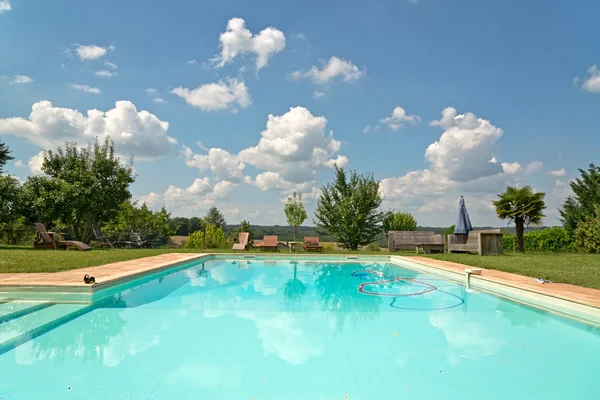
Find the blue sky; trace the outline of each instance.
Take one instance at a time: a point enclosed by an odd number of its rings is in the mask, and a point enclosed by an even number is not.
[[[0,139],[10,146],[16,159],[7,170],[22,180],[39,171],[40,152],[72,140],[81,144],[110,135],[122,156],[134,155],[137,180],[131,189],[136,198],[155,208],[165,205],[175,216],[203,215],[212,204],[222,209],[231,224],[246,219],[259,224],[285,224],[282,200],[294,190],[304,193],[310,222],[319,188],[333,177],[332,163],[371,173],[380,181],[385,206],[413,212],[420,224],[442,226],[454,224],[459,196],[464,194],[474,225],[504,225],[495,216],[489,201],[508,185],[528,185],[547,193],[547,225],[557,224],[557,208],[569,193],[568,182],[598,156],[600,112],[600,45],[594,28],[600,5],[594,1],[499,1],[495,2],[426,0],[299,2],[261,1],[200,2],[106,1],[101,2],[0,0]]]

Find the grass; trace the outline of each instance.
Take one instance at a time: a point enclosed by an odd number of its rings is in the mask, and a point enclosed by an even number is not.
[[[567,283],[596,289],[600,289],[600,256],[591,254],[561,253],[529,253],[525,254],[507,254],[500,256],[483,256],[468,254],[438,254],[426,256],[439,260],[454,262],[476,267],[491,269],[533,277],[540,277],[554,282]]]
[[[455,262],[471,266],[498,270],[533,277],[540,277],[556,282],[568,283],[591,288],[600,289],[600,255],[550,253],[546,254],[534,253],[532,254],[506,254],[502,256],[492,256],[482,257],[477,255],[463,254],[437,254],[427,256],[435,259]],[[0,273],[33,272],[55,272],[100,265],[168,253],[181,252],[190,252],[231,253],[230,249],[211,249],[207,250],[162,248],[158,249],[131,249],[103,250],[95,249],[89,252],[42,250],[35,250],[31,247],[17,246],[0,246]],[[323,254],[333,254],[388,255],[387,251],[375,252],[361,251],[325,250]],[[414,252],[393,253],[399,255],[414,255]],[[289,254],[285,251],[280,251],[281,256]]]

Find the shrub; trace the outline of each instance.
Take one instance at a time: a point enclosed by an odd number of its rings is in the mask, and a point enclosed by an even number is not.
[[[206,228],[206,232],[201,231],[197,231],[191,234],[188,238],[186,246],[188,248],[205,248],[210,249],[225,248],[232,244],[226,237],[221,227],[217,227],[214,225],[208,225]],[[206,233],[206,239],[204,236]]]
[[[383,221],[383,227],[385,232],[394,231],[415,231],[417,227],[417,222],[411,213],[403,212],[393,210],[389,210],[385,215]]]
[[[577,250],[588,253],[600,253],[600,216],[586,221],[582,221],[577,224],[577,227],[574,232],[574,245]]]
[[[534,252],[567,252],[573,250],[573,243],[566,229],[561,227],[554,227],[551,228],[529,232],[524,234],[524,247],[525,251]],[[505,251],[512,252],[517,250],[517,244],[516,235],[505,233],[503,237],[503,247]]]
[[[370,243],[366,248],[367,251],[380,251],[380,248],[378,244],[376,243]]]
[[[333,251],[334,249],[334,245],[331,243],[325,243],[327,244],[322,244],[323,251],[324,250],[329,251]]]

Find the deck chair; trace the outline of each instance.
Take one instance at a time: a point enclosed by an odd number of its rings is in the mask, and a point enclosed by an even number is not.
[[[233,244],[232,250],[246,250],[248,246],[249,234],[248,232],[239,232],[237,241],[239,242]]]
[[[158,244],[152,242],[148,240],[142,240],[141,237],[140,233],[136,233],[132,232],[131,235],[131,242],[124,242],[135,248],[152,248],[156,246]]]
[[[92,249],[89,245],[79,241],[65,240],[60,239],[61,235],[54,232],[48,232],[44,224],[40,223],[34,223],[37,233],[34,242],[34,248],[39,249],[69,249],[70,246],[80,251],[88,251]]]
[[[114,249],[114,245],[115,245],[119,242],[114,241],[110,241],[112,240],[104,235],[103,233],[100,225],[93,225],[92,229],[98,246],[103,247],[107,247],[113,249]]]
[[[322,247],[319,243],[319,238],[317,237],[305,237],[304,240],[304,250],[305,252],[312,251],[322,251]]]
[[[276,236],[264,236],[262,247],[261,251],[278,251],[278,237]]]

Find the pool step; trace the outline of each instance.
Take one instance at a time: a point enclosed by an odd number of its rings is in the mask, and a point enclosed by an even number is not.
[[[4,323],[0,324],[0,355],[8,351],[41,335],[46,332],[67,322],[86,312],[91,306],[79,304],[61,304],[43,303],[44,307],[34,310],[12,319]]]
[[[15,319],[19,318],[28,314],[42,309],[51,306],[52,304],[48,302],[24,302],[11,301],[4,303],[0,303],[0,325],[1,325]]]

